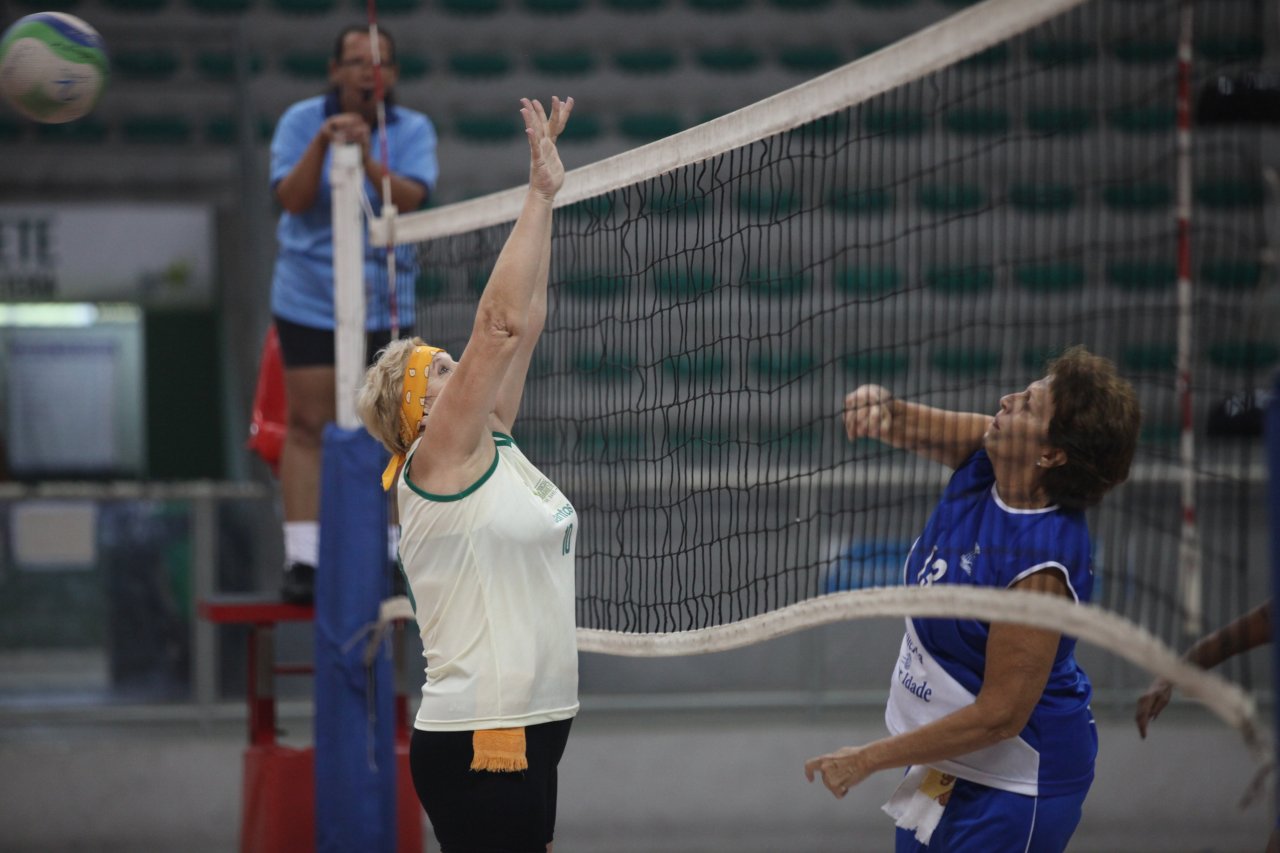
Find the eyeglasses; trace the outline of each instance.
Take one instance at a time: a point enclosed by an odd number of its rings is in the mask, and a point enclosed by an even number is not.
[[[372,58],[351,58],[340,61],[338,65],[343,68],[357,69],[372,68],[373,64]],[[384,68],[395,64],[394,59],[384,59],[381,64]]]

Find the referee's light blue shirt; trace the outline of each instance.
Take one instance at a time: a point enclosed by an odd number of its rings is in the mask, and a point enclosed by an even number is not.
[[[315,203],[303,213],[282,212],[277,228],[278,250],[273,276],[271,302],[272,313],[288,321],[315,328],[334,329],[330,164],[331,151],[325,157]],[[387,107],[387,135],[390,169],[397,174],[422,184],[433,193],[438,175],[436,130],[427,115],[398,106]],[[327,117],[341,112],[335,92],[292,104],[277,123],[271,146],[270,184],[272,191],[297,163]],[[365,237],[366,329],[373,330],[390,328],[390,318],[385,251],[369,245]],[[415,254],[409,246],[397,250],[397,307],[400,326],[412,325],[414,308],[414,284],[417,272]],[[365,192],[374,211],[381,210],[381,188],[365,177]]]

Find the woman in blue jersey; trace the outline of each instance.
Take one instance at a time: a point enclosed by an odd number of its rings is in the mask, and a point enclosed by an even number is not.
[[[810,759],[804,769],[811,782],[817,773],[837,799],[876,771],[907,766],[905,778],[885,808],[898,822],[896,850],[1058,853],[1064,850],[1080,819],[1082,805],[1093,777],[1097,740],[1090,708],[1091,686],[1073,655],[1075,640],[1052,630],[961,619],[908,619],[886,710],[889,737]],[[951,412],[900,400],[880,386],[862,386],[847,396],[843,418],[849,440],[868,436],[950,466],[955,472],[904,565],[905,582],[923,586],[952,584],[1038,592],[1087,603],[1092,591],[1090,539],[1083,511],[1127,477],[1139,433],[1140,414],[1135,392],[1107,360],[1075,346],[1050,364],[1046,376],[1001,399],[997,415]]]
[[[574,591],[575,509],[558,488],[523,455],[511,437],[531,356],[545,322],[553,200],[565,177],[555,144],[574,103],[556,98],[547,117],[539,102],[522,101],[531,159],[529,187],[522,210],[498,258],[479,302],[471,335],[461,361],[415,338],[390,343],[367,373],[356,407],[367,427],[394,455],[383,486],[396,482],[401,524],[400,556],[424,646],[426,677],[410,750],[411,777],[444,853],[550,851],[556,812],[557,767],[578,707]]]

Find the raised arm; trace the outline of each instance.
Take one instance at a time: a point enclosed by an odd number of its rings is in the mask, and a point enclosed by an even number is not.
[[[495,264],[488,283],[480,299],[471,335],[455,374],[433,403],[425,425],[423,441],[431,446],[431,453],[414,455],[411,474],[416,482],[467,486],[481,475],[492,461],[493,445],[489,430],[502,387],[515,358],[530,337],[537,339],[529,320],[536,289],[545,290],[545,258],[550,238],[552,205],[564,176],[551,128],[562,128],[572,103],[552,100],[552,119],[547,118],[539,102],[522,99],[522,112],[530,145],[530,183],[523,207]]]
[[[532,354],[544,328],[547,312],[547,292],[551,248],[549,239],[543,243],[541,256],[536,266],[537,272],[526,320],[526,332],[521,339],[498,394],[494,415],[508,434],[512,431],[520,406]],[[572,98],[561,104],[553,97],[552,114],[548,123],[548,134],[554,142],[564,127],[572,108]]]
[[[860,386],[846,396],[843,414],[844,427],[850,442],[859,438],[873,438],[897,448],[907,450],[955,469],[982,446],[983,437],[992,418],[988,415],[950,411],[900,400],[884,387],[869,384]]]
[[[1201,638],[1188,649],[1182,659],[1203,669],[1209,669],[1234,656],[1270,641],[1272,637],[1271,617],[1272,601],[1267,601],[1223,627]],[[1156,678],[1138,701],[1135,719],[1141,737],[1145,739],[1149,724],[1155,720],[1171,700],[1173,685],[1163,678]]]
[[[878,770],[942,761],[970,753],[1020,735],[1045,689],[1061,636],[1053,630],[993,622],[988,637],[983,682],[974,702],[917,729],[810,759],[805,766],[805,773],[810,782],[820,773],[824,784],[838,798],[843,798],[848,791]],[[1048,569],[1029,576],[1010,588],[1071,597],[1063,576]]]

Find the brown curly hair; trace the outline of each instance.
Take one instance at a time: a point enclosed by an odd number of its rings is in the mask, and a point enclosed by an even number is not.
[[[1052,500],[1063,507],[1082,509],[1097,504],[1107,492],[1127,479],[1138,440],[1141,418],[1136,392],[1130,383],[1119,376],[1110,360],[1092,353],[1082,346],[1073,346],[1048,363],[1047,369],[1053,406],[1053,415],[1049,424],[1048,442],[1066,453],[1067,462],[1044,472],[1042,483]]]

